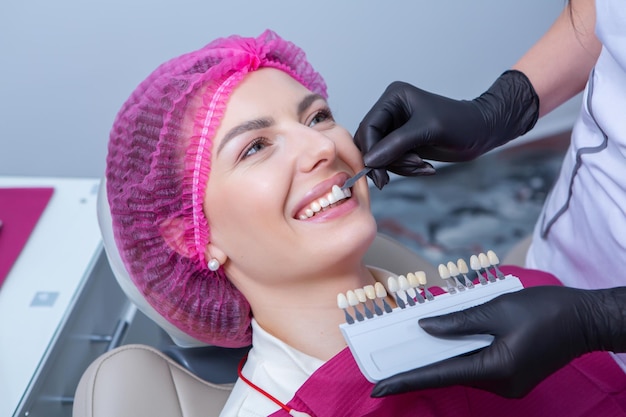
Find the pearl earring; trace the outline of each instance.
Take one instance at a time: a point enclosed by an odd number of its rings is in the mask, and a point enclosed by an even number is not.
[[[208,269],[213,272],[218,270],[220,266],[220,264],[218,260],[214,258],[211,258],[208,263]]]

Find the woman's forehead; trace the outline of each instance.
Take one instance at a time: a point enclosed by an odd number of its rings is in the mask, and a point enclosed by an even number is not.
[[[283,112],[300,118],[312,104],[319,100],[326,102],[323,96],[313,93],[288,74],[276,69],[267,68],[248,74],[244,79],[233,91],[228,100],[226,108],[216,136],[218,140],[232,136],[231,130],[241,125],[261,128],[276,117],[278,112]]]

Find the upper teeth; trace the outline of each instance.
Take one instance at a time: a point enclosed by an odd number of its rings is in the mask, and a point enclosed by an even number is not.
[[[312,202],[308,207],[303,210],[299,216],[300,220],[306,220],[330,205],[336,203],[341,200],[345,199],[351,196],[351,192],[349,188],[342,190],[338,185],[334,185],[331,190],[327,195]]]

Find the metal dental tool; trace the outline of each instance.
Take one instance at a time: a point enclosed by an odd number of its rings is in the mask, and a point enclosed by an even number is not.
[[[357,181],[372,170],[372,168],[368,167],[366,167],[360,171],[355,175],[347,180],[341,187],[341,190],[352,187],[356,182]]]

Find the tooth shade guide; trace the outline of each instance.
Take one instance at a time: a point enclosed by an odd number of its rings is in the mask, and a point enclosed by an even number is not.
[[[492,342],[494,336],[480,335],[476,338],[449,338],[443,339],[431,336],[417,325],[419,318],[450,313],[482,303],[507,292],[517,291],[523,287],[516,277],[509,275],[504,280],[482,286],[453,295],[446,293],[436,296],[434,300],[413,307],[397,308],[389,314],[384,314],[351,326],[343,323],[340,328],[355,360],[364,376],[371,382],[377,382],[393,375],[476,350],[488,345]],[[415,354],[417,347],[419,354]]]

